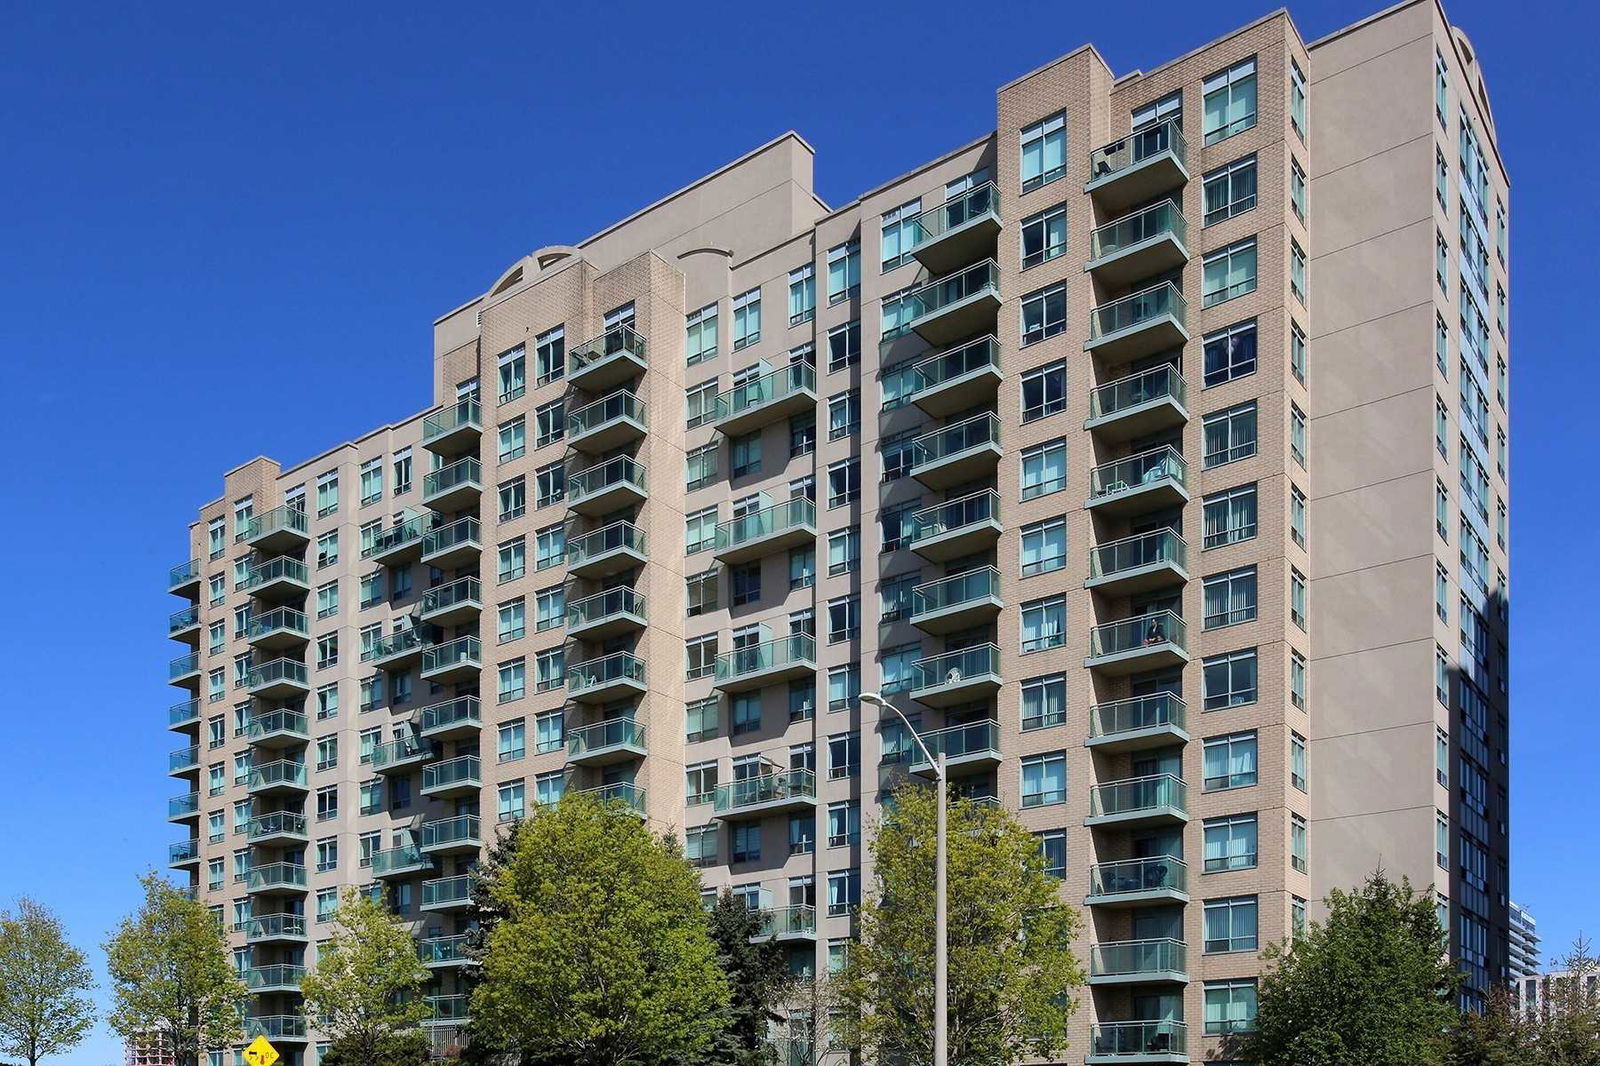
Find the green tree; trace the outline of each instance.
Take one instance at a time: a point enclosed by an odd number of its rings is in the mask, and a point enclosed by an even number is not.
[[[94,1022],[94,1006],[87,994],[94,986],[84,953],[68,941],[59,918],[44,905],[23,897],[13,912],[0,911],[0,1053],[20,1056],[33,1066],[43,1058],[62,1054],[81,1043]]]
[[[1431,896],[1415,893],[1408,881],[1392,882],[1380,869],[1357,891],[1332,890],[1327,899],[1327,920],[1311,925],[1288,945],[1272,945],[1264,955],[1268,968],[1261,977],[1254,1030],[1236,1039],[1243,1056],[1262,1066],[1438,1066],[1445,1061],[1448,1033],[1458,1018],[1454,995],[1461,977],[1446,958],[1447,944]]]
[[[186,896],[152,871],[140,879],[146,897],[137,912],[123,919],[104,946],[114,1002],[109,1025],[126,1040],[136,1040],[153,1032],[162,1032],[178,1066],[196,1066],[202,1051],[221,1048],[244,1036],[237,1004],[248,994],[231,964],[221,924],[204,905]]]
[[[1534,1066],[1538,1061],[1534,1051],[1535,1026],[1529,1016],[1525,1015],[1515,997],[1504,988],[1491,991],[1482,1012],[1463,1012],[1450,1030],[1446,1054],[1447,1066]]]
[[[348,888],[332,916],[333,937],[320,946],[316,965],[300,983],[307,1016],[322,1018],[321,1025],[340,1061],[368,1064],[408,1064],[427,1060],[427,1039],[416,1027],[430,1013],[422,991],[430,975],[418,956],[410,928],[389,911],[385,896]]]
[[[495,1047],[512,1048],[539,1061],[565,1061],[580,1066],[642,1066],[691,1059],[707,1050],[721,1025],[729,994],[701,903],[699,877],[670,841],[656,837],[620,803],[605,804],[571,793],[554,807],[542,808],[516,828],[518,838],[504,866],[492,874],[489,891],[506,912],[489,934],[481,963],[481,981],[471,996],[474,1030]]]
[[[1006,811],[968,800],[954,800],[948,812],[948,994],[949,1060],[962,1066],[1007,1066],[1024,1058],[1059,1058],[1084,975],[1072,948],[1080,926],[1078,912],[1060,900],[1060,882],[1047,873],[1037,840]],[[880,1061],[898,1057],[910,1062],[931,1062],[934,1026],[936,797],[932,789],[908,783],[893,793],[892,814],[875,832],[871,845],[878,887],[867,893],[857,921],[858,939],[833,990],[846,1044]]]
[[[1482,1012],[1464,1014],[1451,1034],[1448,1066],[1600,1066],[1600,997],[1588,988],[1600,973],[1600,962],[1592,954],[1588,941],[1580,937],[1565,957],[1551,960],[1557,975],[1541,979],[1541,994],[1537,1006],[1525,1007],[1505,989],[1492,992]]]
[[[708,1053],[698,1060],[699,1066],[764,1066],[771,1061],[772,1052],[767,1037],[771,1023],[783,1020],[779,1010],[796,981],[789,973],[785,950],[768,927],[770,913],[751,909],[725,889],[708,915],[711,936],[716,946],[718,963],[729,985],[729,1001],[724,1020]]]

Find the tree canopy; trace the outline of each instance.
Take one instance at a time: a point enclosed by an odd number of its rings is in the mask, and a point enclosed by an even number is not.
[[[88,993],[94,986],[85,954],[68,941],[60,919],[44,905],[23,897],[12,911],[0,911],[0,1053],[19,1056],[34,1066],[42,1059],[61,1054],[80,1044],[94,1023],[95,1010]]]
[[[300,983],[307,1016],[317,1017],[340,1060],[355,1063],[414,1062],[426,1058],[427,1042],[415,1028],[430,1012],[421,994],[429,975],[419,956],[410,928],[388,910],[383,897],[353,888],[346,890],[332,916],[333,936],[320,945],[316,964]]]

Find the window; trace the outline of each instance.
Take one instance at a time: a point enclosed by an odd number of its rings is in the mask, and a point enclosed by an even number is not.
[[[810,321],[815,315],[816,298],[814,266],[809,263],[789,273],[789,325],[794,326]]]
[[[1304,468],[1306,456],[1306,421],[1304,413],[1295,404],[1291,403],[1290,408],[1290,444],[1291,456],[1295,462]]]
[[[1300,547],[1305,548],[1307,541],[1307,517],[1306,500],[1303,492],[1291,483],[1290,490],[1289,522],[1291,539]]]
[[[846,801],[829,804],[828,813],[828,844],[829,848],[849,846],[858,844],[860,839],[860,810],[858,801]]]
[[[879,654],[880,678],[879,693],[890,694],[908,691],[914,686],[915,673],[914,665],[921,655],[920,642],[885,649]]]
[[[1302,792],[1308,791],[1307,746],[1305,737],[1298,733],[1290,731],[1290,781],[1292,786]]]
[[[1253,483],[1203,497],[1203,547],[1207,549],[1251,539],[1257,535],[1257,488]]]
[[[718,335],[718,305],[713,303],[688,314],[686,321],[686,356],[688,367],[713,359],[717,353]]]
[[[540,468],[535,472],[536,484],[536,506],[541,507],[548,506],[563,499],[565,495],[566,477],[563,462],[557,462]]]
[[[497,692],[498,702],[504,703],[522,698],[525,693],[525,661],[521,658],[500,664],[498,671],[498,685]]]
[[[858,597],[850,596],[831,600],[828,604],[828,643],[836,643],[857,638],[859,634],[860,621]]]
[[[814,677],[791,681],[788,686],[789,708],[789,719],[790,723],[813,720],[815,716],[816,687]]]
[[[788,553],[789,571],[789,586],[791,591],[812,587],[815,582],[815,552],[813,547],[793,548]]]
[[[1307,184],[1305,174],[1296,160],[1291,159],[1290,192],[1291,206],[1303,223],[1307,217]]]
[[[1253,400],[1206,416],[1203,421],[1203,466],[1209,469],[1256,455],[1258,443],[1257,420],[1257,403]]]
[[[1304,139],[1308,130],[1306,80],[1296,61],[1291,57],[1290,62],[1290,116],[1293,127],[1298,135]]]
[[[1448,273],[1449,247],[1443,235],[1436,231],[1435,267],[1436,275],[1436,281],[1441,290],[1448,291]]]
[[[318,637],[316,642],[317,664],[318,669],[328,668],[338,663],[338,633],[335,632]]]
[[[1061,646],[1065,644],[1066,614],[1065,598],[1060,596],[1022,604],[1022,650],[1024,654]]]
[[[1256,125],[1256,59],[1251,57],[1219,73],[1205,79],[1202,85],[1203,99],[1203,136],[1205,145],[1210,145],[1249,129]]]
[[[859,242],[852,241],[830,249],[827,254],[827,272],[828,298],[830,306],[859,294],[860,278],[860,255]]]
[[[515,721],[501,724],[498,728],[497,739],[497,753],[499,762],[505,762],[523,758],[526,753],[525,722],[520,719]]]
[[[1253,621],[1257,616],[1257,570],[1255,565],[1208,577],[1204,581],[1204,605],[1203,628],[1209,630]]]
[[[1062,361],[1053,363],[1027,371],[1022,378],[1022,421],[1026,423],[1063,411],[1066,405],[1066,363]]]
[[[1306,259],[1305,254],[1296,241],[1291,238],[1290,243],[1290,282],[1292,294],[1304,305],[1307,293]],[[1252,281],[1251,288],[1255,287]]]
[[[1025,345],[1034,343],[1063,332],[1066,327],[1066,285],[1060,284],[1036,291],[1023,297],[1021,301],[1021,343]]]
[[[686,517],[686,553],[691,554],[710,549],[715,545],[715,532],[718,521],[718,508],[710,507],[692,513]]]
[[[1065,205],[1059,205],[1024,219],[1021,224],[1021,263],[1023,270],[1064,255],[1066,249],[1067,225],[1067,214]]]
[[[853,389],[830,397],[828,406],[829,424],[829,441],[856,434],[860,428],[860,401],[859,390]]]
[[[1204,337],[1204,386],[1209,387],[1253,374],[1257,365],[1257,343],[1256,322],[1250,321],[1237,324]]]
[[[718,443],[714,441],[686,453],[687,490],[692,491],[710,484],[718,477]]]
[[[1448,164],[1442,152],[1436,147],[1435,154],[1436,158],[1435,167],[1435,188],[1436,198],[1442,208],[1448,209]]]
[[[519,476],[507,482],[501,483],[498,488],[498,500],[499,518],[502,522],[522,516],[526,511],[526,486],[524,477]]]
[[[316,693],[316,716],[319,721],[338,716],[338,688],[336,682],[320,686]]]
[[[852,913],[860,903],[860,877],[858,869],[852,868],[847,870],[830,872],[828,876],[828,915],[833,916],[843,916]]]
[[[1441,126],[1446,125],[1446,120],[1448,101],[1448,69],[1444,60],[1436,49],[1435,68],[1435,103],[1436,115]]]
[[[520,537],[500,545],[497,551],[497,571],[499,580],[503,582],[522,577],[526,573],[525,539]]]
[[[886,483],[898,480],[908,474],[913,464],[915,451],[915,441],[921,433],[921,427],[915,427],[881,437],[878,445],[882,467],[882,480]]]
[[[566,777],[563,771],[552,771],[536,775],[535,780],[535,803],[546,806],[559,802],[565,790]]]
[[[1058,113],[1020,129],[1020,152],[1021,192],[1027,193],[1064,176],[1067,145],[1064,113]]]
[[[714,738],[719,733],[719,705],[716,697],[708,697],[686,703],[686,741],[697,741]]]
[[[1204,257],[1202,264],[1202,307],[1209,307],[1254,291],[1257,283],[1257,246],[1255,237],[1251,236]]]
[[[830,464],[828,468],[828,507],[832,508],[852,502],[859,497],[860,483],[859,459],[851,458]]]
[[[555,400],[542,405],[535,409],[536,433],[536,447],[544,447],[564,438],[567,421],[564,400]],[[518,434],[519,444],[522,434]]]
[[[207,527],[209,558],[215,560],[225,554],[227,549],[226,528],[225,518],[218,517],[210,520]]]
[[[1066,878],[1066,830],[1051,830],[1034,834],[1038,841],[1045,874],[1058,880]]]
[[[898,621],[909,617],[912,600],[912,591],[922,578],[919,570],[909,572],[881,582],[879,586],[880,608],[880,622]]]
[[[1254,868],[1257,864],[1257,814],[1250,813],[1205,820],[1203,824],[1204,868],[1206,872],[1213,872]]]
[[[339,531],[335,529],[320,534],[316,541],[316,565],[319,569],[337,564],[339,556]]]
[[[716,418],[717,381],[714,379],[686,389],[686,428],[692,429],[711,422]]]
[[[759,861],[761,854],[760,844],[761,840],[761,825],[759,821],[754,823],[744,822],[733,824],[731,834],[732,845],[731,852],[731,862],[738,863]]]
[[[1064,751],[1025,757],[1021,762],[1021,804],[1024,808],[1064,803],[1066,799],[1066,761]]]
[[[1209,981],[1204,984],[1205,1031],[1209,1035],[1247,1032],[1254,1028],[1256,1012],[1256,981],[1252,978],[1223,981]]]
[[[790,458],[795,458],[815,452],[815,419],[812,413],[791,418],[789,422],[790,444]]]
[[[1066,524],[1064,516],[1021,527],[1021,560],[1023,577],[1061,569],[1066,566]]]
[[[713,569],[690,575],[685,578],[686,586],[686,606],[687,616],[693,617],[702,615],[716,607],[719,595],[719,570]]]
[[[735,694],[731,702],[730,713],[730,735],[735,737],[760,731],[762,723],[762,701],[760,692],[748,693]]]
[[[915,221],[921,211],[921,200],[913,200],[883,214],[881,218],[881,269],[886,272],[912,259],[911,251],[918,242],[921,231],[920,225]]]
[[[359,468],[360,504],[364,506],[380,500],[383,495],[384,460],[381,456],[363,462]]]
[[[847,366],[859,363],[861,348],[860,320],[854,320],[846,324],[829,330],[827,335],[828,351],[828,372],[834,372]]]
[[[1021,727],[1024,731],[1064,724],[1066,716],[1066,689],[1065,674],[1056,674],[1024,681],[1021,687]]]
[[[536,753],[543,754],[559,750],[565,745],[564,722],[564,714],[560,711],[540,713],[535,719],[536,741]]]
[[[520,416],[500,425],[498,432],[498,457],[501,462],[506,462],[520,457],[526,453],[526,432],[525,417]]]
[[[758,602],[761,597],[761,564],[759,560],[753,562],[729,566],[730,590],[730,604],[736,607]]]
[[[1449,775],[1450,751],[1448,735],[1443,728],[1436,728],[1436,741],[1435,752],[1436,780],[1441,787],[1450,788]]]
[[[858,702],[860,691],[860,681],[859,666],[856,662],[842,666],[830,667],[828,674],[829,712],[845,710],[853,706]]]
[[[1204,743],[1203,787],[1207,791],[1234,789],[1256,785],[1258,777],[1258,758],[1257,735],[1254,730],[1206,739]]]
[[[1252,154],[1211,172],[1203,178],[1204,211],[1203,224],[1210,225],[1238,215],[1255,207],[1257,200],[1257,159]]]
[[[318,821],[330,820],[337,817],[338,809],[338,785],[330,785],[319,788],[315,794],[316,802],[316,817]]]
[[[906,538],[912,526],[911,517],[921,506],[920,497],[897,505],[881,508],[879,512],[882,539],[881,552],[888,553],[898,551],[906,547]]]
[[[841,779],[854,776],[859,770],[860,758],[860,738],[857,732],[832,735],[828,739],[828,778],[833,779]]]
[[[760,473],[762,465],[762,434],[757,431],[752,433],[732,438],[730,445],[730,477],[737,478],[749,476]]]
[[[828,544],[829,572],[831,577],[855,571],[859,563],[860,539],[858,526],[829,533]]]
[[[521,638],[525,634],[525,600],[520,597],[513,601],[500,605],[498,609],[497,632],[498,639],[501,643]]]
[[[1296,568],[1290,567],[1290,621],[1303,631],[1308,629],[1307,596],[1307,585],[1304,577]]]
[[[497,356],[499,392],[499,403],[504,404],[523,395],[526,390],[526,371],[525,348],[520,345]]]
[[[1204,953],[1252,951],[1258,948],[1258,905],[1256,896],[1243,896],[1205,901],[1204,906]]]
[[[537,384],[542,385],[564,377],[566,366],[564,335],[564,327],[558,326],[535,337],[536,356]],[[608,321],[606,325],[609,331],[612,324]]]
[[[523,818],[526,812],[525,783],[521,780],[499,785],[497,791],[497,820],[501,823],[513,822]]]
[[[1210,657],[1203,660],[1204,710],[1217,710],[1256,702],[1258,677],[1256,648]]]
[[[1025,449],[1021,454],[1021,499],[1026,500],[1064,489],[1066,484],[1067,449],[1065,439],[1056,439]]]
[[[686,679],[690,680],[714,674],[718,643],[717,634],[710,634],[689,640],[686,645],[687,657]]]
[[[1307,824],[1305,818],[1298,814],[1290,813],[1290,858],[1292,868],[1302,873],[1308,872],[1308,853]]]
[[[1290,695],[1292,704],[1302,710],[1306,709],[1306,664],[1303,656],[1296,651],[1290,650]]]
[[[736,351],[760,340],[761,331],[761,292],[759,287],[734,296],[733,304],[732,349]]]

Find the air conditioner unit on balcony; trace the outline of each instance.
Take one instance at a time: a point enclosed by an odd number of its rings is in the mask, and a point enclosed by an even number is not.
[[[947,684],[953,684],[962,680],[963,674],[960,668],[951,668],[947,675]]]

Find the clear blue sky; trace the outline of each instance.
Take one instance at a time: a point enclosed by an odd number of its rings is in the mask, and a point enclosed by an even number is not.
[[[1162,62],[1269,10],[1268,4],[967,2],[914,5],[848,4],[821,18],[758,5],[568,4],[402,5],[0,4],[0,363],[9,401],[0,420],[0,543],[5,561],[0,633],[7,757],[0,783],[0,902],[26,892],[60,909],[80,943],[92,946],[134,901],[135,873],[165,858],[168,801],[165,661],[178,650],[164,638],[166,568],[184,556],[183,523],[220,490],[220,472],[261,452],[291,462],[428,404],[430,319],[483,290],[509,262],[535,247],[577,239],[792,127],[816,145],[818,193],[835,204],[993,127],[995,87],[1089,40],[1119,72]],[[1599,928],[1593,762],[1600,705],[1577,660],[1593,656],[1593,617],[1556,593],[1593,579],[1597,493],[1565,475],[1593,468],[1593,417],[1571,417],[1559,398],[1591,392],[1593,275],[1572,271],[1596,242],[1592,189],[1600,140],[1583,117],[1595,98],[1594,15],[1573,6],[1457,0],[1451,12],[1478,45],[1513,179],[1514,891],[1556,944]],[[1308,40],[1370,12],[1366,5],[1315,1],[1292,9]],[[104,1035],[64,1063],[101,1066],[117,1060],[116,1044]]]

